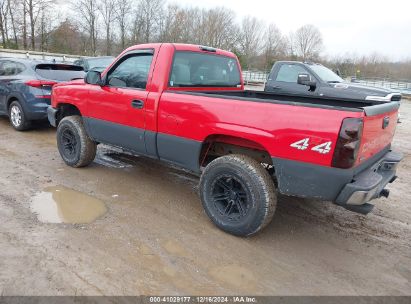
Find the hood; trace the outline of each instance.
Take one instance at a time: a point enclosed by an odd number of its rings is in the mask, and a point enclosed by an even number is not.
[[[356,83],[344,82],[342,83],[330,83],[329,86],[328,95],[343,98],[351,99],[370,100],[383,102],[394,101],[401,101],[401,93],[399,92],[384,88],[367,86]]]
[[[333,88],[340,89],[350,91],[354,93],[361,94],[365,96],[385,96],[392,93],[396,93],[396,92],[390,89],[375,87],[367,86],[356,83],[353,83],[346,82],[342,83],[330,84],[335,87]]]

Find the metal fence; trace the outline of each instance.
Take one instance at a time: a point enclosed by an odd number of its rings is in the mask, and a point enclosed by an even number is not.
[[[352,77],[351,81],[357,83],[363,84],[363,85],[376,87],[392,89],[393,90],[398,91],[404,94],[411,95],[411,80],[394,80],[386,78],[358,78]]]
[[[258,71],[243,71],[242,73],[243,79],[246,85],[251,84],[264,84],[267,82],[268,74],[269,73]]]
[[[21,58],[31,59],[48,60],[52,61],[54,60],[57,62],[73,62],[78,59],[82,57],[81,56],[71,55],[65,54],[51,53],[32,51],[15,50],[7,49],[0,49],[0,58],[4,57]]]

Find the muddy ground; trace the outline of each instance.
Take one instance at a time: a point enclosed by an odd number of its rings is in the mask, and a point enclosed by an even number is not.
[[[14,131],[4,117],[0,118],[0,295],[213,295],[217,294],[278,295],[411,295],[411,141],[411,101],[402,104],[402,123],[398,126],[394,147],[406,154],[398,171],[399,178],[391,187],[391,198],[377,200],[373,213],[363,217],[327,202],[280,196],[274,221],[260,234],[251,238],[237,238],[219,230],[206,218],[197,195],[197,177],[143,157],[134,157],[106,147],[99,147],[97,159],[91,166],[83,169],[68,168],[62,161],[56,149],[55,130],[46,126],[40,126],[35,130],[23,133]],[[76,214],[77,208],[84,208],[84,218]],[[69,224],[76,221],[88,224]],[[52,197],[57,203],[49,204]]]

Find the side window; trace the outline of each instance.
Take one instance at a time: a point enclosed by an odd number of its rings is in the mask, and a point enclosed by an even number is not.
[[[24,70],[24,65],[22,65],[18,63],[10,61],[5,61],[1,66],[1,76],[12,76],[16,75],[20,73]]]
[[[20,63],[16,63],[16,66],[17,74],[19,74],[25,70],[26,68],[24,64]]]
[[[302,66],[293,64],[282,64],[277,74],[276,81],[284,82],[293,83],[297,84],[298,75],[302,73],[309,73]]]
[[[148,75],[153,57],[153,54],[134,54],[136,55],[131,55],[125,59],[112,70],[108,73],[107,81],[108,85],[113,87],[134,88],[145,89],[147,84]]]
[[[5,75],[4,66],[5,61],[0,61],[0,76],[5,76],[4,73]]]
[[[238,67],[237,62],[234,58],[218,55],[196,52],[177,51],[175,54],[169,81],[169,85],[172,87],[235,87],[241,84],[240,77],[240,73]]]

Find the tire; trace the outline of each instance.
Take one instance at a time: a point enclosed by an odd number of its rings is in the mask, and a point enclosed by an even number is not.
[[[13,128],[18,131],[24,131],[30,129],[31,125],[31,121],[27,119],[26,115],[19,101],[13,101],[10,105],[8,111],[10,122]]]
[[[69,116],[62,119],[59,124],[57,130],[57,143],[59,152],[62,158],[67,165],[75,168],[84,167],[90,164],[95,158],[97,146],[95,142],[90,139],[84,127],[82,119],[80,116]]]
[[[258,232],[271,222],[275,211],[277,199],[275,188],[273,181],[269,174],[259,162],[248,156],[232,154],[218,158],[211,162],[205,169],[200,180],[200,195],[203,206],[210,219],[221,229],[231,234],[239,236],[249,236]]]

